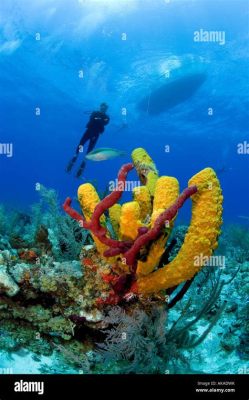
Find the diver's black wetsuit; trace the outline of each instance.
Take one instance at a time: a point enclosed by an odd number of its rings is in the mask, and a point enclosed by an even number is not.
[[[104,132],[105,127],[109,122],[110,118],[107,114],[100,111],[94,111],[91,115],[89,121],[86,126],[86,130],[79,143],[76,149],[76,153],[70,162],[67,168],[67,172],[70,172],[73,166],[77,159],[78,155],[85,143],[89,140],[88,148],[86,154],[87,154],[93,150],[96,144],[100,134]],[[80,177],[84,169],[85,165],[85,159],[81,164],[76,176]]]
[[[82,137],[76,151],[77,154],[80,150],[82,145],[83,146],[89,139],[89,146],[88,144],[87,154],[91,151],[92,151],[95,146],[100,134],[104,132],[104,127],[108,124],[110,119],[108,115],[99,111],[96,111],[91,114],[90,119],[86,126],[88,128],[87,129]]]

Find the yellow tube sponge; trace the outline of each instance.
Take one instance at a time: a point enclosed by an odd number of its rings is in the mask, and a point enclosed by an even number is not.
[[[138,233],[138,228],[142,226],[144,226],[143,225],[140,220],[140,208],[138,203],[134,201],[130,202],[128,202],[123,204],[121,208],[120,221],[120,233],[119,235],[122,240],[133,240],[137,237]]]
[[[112,226],[115,233],[118,238],[119,233],[120,219],[121,210],[121,206],[120,204],[116,204],[109,208],[109,215]]]
[[[146,185],[149,191],[152,196],[154,195],[155,184],[157,179],[158,179],[158,173],[156,169],[156,167],[153,161],[146,151],[142,148],[137,148],[132,152],[132,156],[133,162],[139,176],[140,180],[143,185]]]
[[[156,184],[158,177],[157,173],[154,171],[149,171],[147,175],[147,181],[146,185],[148,189],[151,196],[154,196]]]
[[[94,186],[89,183],[87,183],[79,186],[78,191],[78,200],[81,206],[82,211],[87,221],[90,220],[91,217],[96,206],[99,202],[100,200],[98,195],[94,187]]]
[[[155,187],[155,193],[153,203],[153,212],[151,220],[151,226],[153,226],[155,221],[157,217],[175,202],[179,195],[179,184],[177,179],[173,177],[163,176],[157,179]],[[168,230],[167,235],[163,235],[156,241],[152,244],[147,257],[146,261],[138,261],[137,272],[138,277],[147,275],[153,271],[158,265],[160,261],[161,257],[165,250],[166,243],[170,233],[170,228],[172,228],[172,222],[171,222]]]
[[[133,189],[133,200],[139,204],[140,208],[140,217],[141,221],[143,221],[150,217],[152,210],[151,197],[148,188],[145,186],[138,186]]]
[[[209,257],[217,246],[217,238],[220,232],[220,227],[222,223],[222,205],[223,197],[218,179],[212,168],[206,168],[191,178],[189,182],[189,186],[196,185],[198,189],[197,193],[192,196],[192,216],[191,223],[180,251],[172,262],[160,269],[144,277],[138,279],[137,286],[139,293],[148,294],[158,292],[158,291],[173,287],[183,282],[192,278],[203,266],[203,257]]]
[[[100,201],[99,197],[94,187],[94,186],[89,183],[87,183],[79,186],[78,191],[78,200],[80,204],[83,214],[86,220],[88,221],[90,220],[96,206]],[[108,247],[102,243],[92,234],[92,237],[96,245],[96,247],[98,251],[102,256],[104,252],[104,251],[108,249]],[[102,215],[100,220],[103,224],[105,223],[105,219],[104,215]]]
[[[143,261],[139,260],[137,264],[137,268],[136,272],[138,278],[139,277],[145,276],[152,272],[158,265],[161,258],[165,250],[165,248],[166,240],[164,236],[161,236],[157,241],[152,244],[149,250],[146,261]]]
[[[134,149],[131,155],[134,163],[135,167],[139,164],[140,165],[146,165],[150,168],[154,169],[156,172],[156,168],[154,163],[152,159],[146,151],[145,149],[141,148],[137,148],[135,149]]]
[[[161,176],[163,177],[158,178],[155,188],[155,193],[153,203],[153,210],[151,224],[154,225],[155,220],[159,214],[160,213],[165,210],[169,207],[175,202],[179,195],[179,183],[177,179],[173,177],[165,176]]]

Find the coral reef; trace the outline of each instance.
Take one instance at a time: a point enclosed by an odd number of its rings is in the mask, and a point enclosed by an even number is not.
[[[110,265],[115,287],[106,302],[117,303],[132,293],[138,295],[152,295],[163,290],[169,289],[191,279],[203,267],[203,262],[194,263],[194,258],[199,256],[210,257],[216,247],[222,221],[222,195],[218,179],[214,171],[210,168],[204,169],[190,179],[188,186],[179,196],[179,185],[177,179],[170,177],[159,177],[153,162],[144,149],[139,148],[133,151],[132,156],[134,165],[130,163],[123,166],[119,172],[117,186],[113,192],[100,201],[95,189],[91,184],[82,184],[78,190],[78,198],[83,212],[83,216],[71,207],[71,199],[67,198],[63,206],[64,210],[84,228],[90,230],[98,252],[101,258]],[[190,196],[193,204],[191,222],[182,246],[174,260],[161,268],[158,268],[159,262],[165,250],[165,246],[175,218],[177,213],[184,203]],[[134,200],[121,206],[117,204],[124,190],[127,173],[135,166],[143,186],[134,189]],[[110,208],[110,219],[113,223],[113,229],[119,239],[112,238],[105,225],[105,214]]]
[[[66,199],[64,209],[70,216],[61,214],[54,191],[42,189],[41,203],[35,206],[30,217],[16,212],[13,221],[18,221],[18,228],[10,230],[5,217],[0,220],[0,348],[8,352],[21,352],[23,347],[37,356],[45,355],[56,358],[53,372],[116,373],[175,373],[210,372],[210,356],[217,361],[216,372],[235,372],[237,367],[248,361],[248,251],[241,238],[247,241],[248,229],[237,226],[227,227],[217,243],[222,219],[222,197],[219,182],[213,170],[209,168],[202,170],[189,180],[188,186],[180,195],[178,179],[167,176],[160,176],[150,156],[142,149],[136,149],[132,154],[133,163],[126,164],[119,172],[117,187],[108,195],[101,198],[92,184],[81,185],[78,190],[78,200],[82,212],[71,209],[71,199]],[[119,203],[122,193],[126,188],[126,176],[135,167],[142,184],[134,188],[132,201],[123,204]],[[189,198],[192,202],[192,215],[190,225],[173,226],[179,210]],[[212,267],[208,262],[213,252],[226,258],[226,267]],[[42,365],[41,372],[51,372],[51,366]],[[2,208],[0,214],[6,216]]]

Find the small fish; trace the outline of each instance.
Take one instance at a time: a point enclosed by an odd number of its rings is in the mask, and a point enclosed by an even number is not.
[[[120,156],[124,156],[126,153],[123,151],[121,151],[116,149],[108,148],[99,148],[97,149],[92,151],[86,155],[86,158],[92,161],[102,161],[112,159]]]

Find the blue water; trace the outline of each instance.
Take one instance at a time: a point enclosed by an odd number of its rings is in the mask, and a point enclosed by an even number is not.
[[[249,155],[237,154],[237,145],[245,140],[249,143],[248,126],[248,0],[240,0],[173,0],[169,1],[157,0],[1,0],[0,8],[0,143],[13,143],[13,157],[0,156],[1,184],[1,202],[15,208],[26,210],[39,198],[34,186],[37,182],[57,190],[62,202],[67,195],[75,198],[78,184],[96,178],[99,189],[105,189],[111,179],[115,179],[120,165],[130,161],[130,152],[137,147],[144,147],[154,160],[161,174],[178,177],[182,190],[190,177],[201,169],[210,166],[217,170],[226,169],[219,175],[224,195],[224,222],[244,223],[240,216],[249,216],[249,194],[248,185]],[[65,172],[65,168],[83,133],[91,111],[97,109],[102,100],[109,104],[110,123],[98,142],[97,147],[111,147],[126,151],[128,156],[102,162],[88,162],[83,178],[78,180]],[[136,105],[154,89],[177,78],[195,73],[205,73],[206,79],[202,86],[188,99],[165,112],[155,115],[139,111]],[[222,45],[217,42],[197,42],[193,41],[194,31],[201,30],[225,32],[226,43]],[[40,107],[41,115],[35,116],[35,107]],[[125,119],[121,112],[124,106],[128,111]],[[170,153],[165,153],[165,145],[170,145]],[[213,116],[208,116],[208,110],[213,107]],[[165,71],[170,71],[170,77],[165,77]],[[135,173],[131,173],[130,179],[136,179]],[[128,40],[121,40],[125,32]],[[82,69],[84,78],[78,77]],[[35,39],[40,33],[40,40]]]

